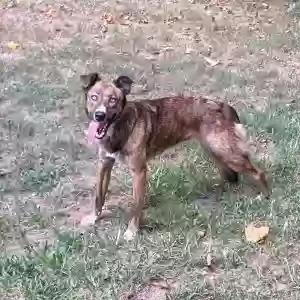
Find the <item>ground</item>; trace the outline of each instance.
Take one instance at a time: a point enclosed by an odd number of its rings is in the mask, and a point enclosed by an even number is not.
[[[0,2],[0,114],[1,138],[0,149],[1,233],[0,290],[1,299],[149,299],[300,299],[299,232],[300,218],[299,151],[300,136],[299,95],[299,6],[298,2],[223,0],[216,1],[172,0],[143,1],[61,0],[55,1],[5,0]],[[251,137],[254,161],[266,170],[273,192],[269,200],[260,197],[246,177],[238,188],[228,187],[221,202],[213,200],[220,177],[213,164],[197,145],[190,143],[178,146],[152,161],[149,170],[149,192],[145,212],[147,226],[133,243],[125,242],[122,237],[126,227],[126,212],[131,199],[131,182],[127,170],[118,164],[115,170],[106,207],[113,215],[101,221],[95,228],[83,229],[77,225],[83,215],[91,211],[95,183],[96,151],[87,147],[83,136],[87,125],[79,79],[80,74],[97,70],[104,77],[113,78],[121,74],[131,76],[135,82],[131,99],[140,99],[173,94],[202,95],[228,101],[237,109]],[[252,221],[266,223],[272,230],[264,244],[250,244],[245,240],[244,227]],[[147,283],[156,277],[173,283],[163,292],[153,292]]]

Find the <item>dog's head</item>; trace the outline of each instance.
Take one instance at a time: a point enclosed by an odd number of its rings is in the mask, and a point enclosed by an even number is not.
[[[85,109],[88,116],[91,120],[90,126],[93,126],[93,132],[95,129],[95,137],[99,139],[104,138],[110,125],[116,121],[121,114],[126,103],[126,96],[130,93],[133,80],[127,76],[120,76],[115,80],[111,82],[105,82],[100,78],[98,73],[92,73],[79,76],[83,85],[83,90],[85,94]]]

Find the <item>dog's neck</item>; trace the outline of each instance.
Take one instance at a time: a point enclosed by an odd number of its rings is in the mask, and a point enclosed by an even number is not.
[[[121,152],[124,147],[128,139],[132,132],[135,123],[134,119],[130,118],[131,114],[131,106],[127,104],[126,100],[123,108],[121,113],[117,116],[114,122],[109,127],[105,138],[101,142],[101,146],[104,147],[107,152],[112,153]]]

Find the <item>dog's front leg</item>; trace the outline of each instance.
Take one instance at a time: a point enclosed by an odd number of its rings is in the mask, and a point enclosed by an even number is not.
[[[96,194],[94,206],[94,210],[96,215],[99,216],[101,215],[103,206],[105,202],[105,198],[108,190],[109,182],[110,184],[111,173],[115,160],[114,158],[110,157],[105,157],[104,161],[100,165],[98,171],[97,185],[96,190]]]
[[[94,225],[99,219],[101,215],[103,206],[105,202],[105,199],[110,181],[111,173],[115,160],[114,158],[110,157],[105,157],[103,161],[100,160],[99,163],[97,175],[96,196],[94,202],[94,207],[93,212],[89,215],[87,215],[81,222],[82,226]]]
[[[128,241],[134,239],[138,231],[141,219],[142,214],[142,210],[144,205],[146,190],[146,166],[142,166],[144,167],[134,168],[132,171],[133,192],[134,204],[131,214],[131,218],[129,222],[128,227],[124,235],[124,238]]]

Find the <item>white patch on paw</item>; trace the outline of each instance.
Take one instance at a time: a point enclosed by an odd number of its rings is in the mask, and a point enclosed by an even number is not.
[[[132,241],[135,237],[137,233],[137,229],[134,230],[130,228],[127,228],[127,229],[124,234],[124,239],[127,241]]]
[[[84,227],[86,227],[90,226],[95,225],[96,222],[98,218],[95,214],[90,214],[86,216],[85,216],[81,221],[80,225]]]

